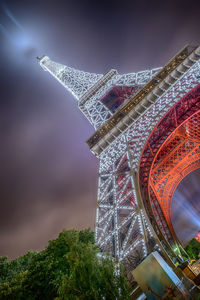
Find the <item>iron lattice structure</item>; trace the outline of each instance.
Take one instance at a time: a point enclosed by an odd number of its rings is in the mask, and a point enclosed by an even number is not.
[[[78,106],[94,127],[96,131],[87,142],[91,150],[99,159],[99,174],[96,221],[96,241],[102,251],[111,253],[119,261],[124,261],[126,267],[129,272],[151,251],[157,249],[171,262],[174,257],[173,246],[178,246],[170,218],[170,204],[173,193],[179,181],[189,172],[199,166],[199,116],[200,100],[199,95],[200,85],[200,47],[185,47],[162,68],[121,75],[115,70],[111,70],[104,75],[87,73],[70,68],[52,61],[46,55],[38,60],[44,70],[48,71],[78,99]],[[187,160],[187,167],[183,168]]]

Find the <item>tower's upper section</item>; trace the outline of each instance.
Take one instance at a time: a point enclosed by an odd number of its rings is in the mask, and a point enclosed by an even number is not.
[[[71,92],[78,101],[78,105],[81,110],[96,129],[102,125],[117,111],[120,106],[128,101],[128,99],[141,89],[160,69],[156,69],[120,75],[116,70],[111,70],[104,75],[85,72],[74,69],[53,61],[47,56],[43,56],[42,58],[38,58],[39,63],[44,70],[50,73],[69,91]]]
[[[72,93],[74,97],[78,100],[104,75],[100,74],[97,74],[93,73],[85,72],[71,68],[53,61],[47,56],[43,56],[42,58],[38,58],[39,63],[45,71],[49,71],[64,87]]]

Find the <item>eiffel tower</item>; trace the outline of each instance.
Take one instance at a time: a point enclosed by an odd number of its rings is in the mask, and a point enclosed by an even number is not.
[[[173,229],[171,218],[171,199],[178,184],[187,174],[200,167],[200,47],[186,46],[167,63],[164,67],[135,73],[121,74],[112,69],[104,75],[80,71],[55,62],[46,56],[38,59],[40,66],[52,75],[69,91],[73,94],[77,101],[78,107],[94,127],[95,132],[87,141],[89,148],[99,159],[99,173],[96,221],[96,241],[102,252],[108,252],[119,262],[123,261],[128,272],[132,270],[150,253],[155,250],[159,251],[169,264],[173,265],[178,256],[185,255]]]

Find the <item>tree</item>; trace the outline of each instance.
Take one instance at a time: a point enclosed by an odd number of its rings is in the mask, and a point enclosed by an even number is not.
[[[0,300],[18,300],[25,299],[24,297],[24,293],[23,284],[26,277],[27,270],[26,272],[20,273],[15,275],[13,279],[7,282],[4,282],[0,287]]]
[[[33,257],[37,255],[39,253],[32,251],[28,251],[28,253],[22,256],[21,256],[14,260],[10,261],[8,261],[8,257],[4,256],[5,257],[0,257],[0,285],[4,283],[5,282],[11,281],[15,276],[16,275],[25,271],[28,270],[28,269]]]
[[[58,291],[59,295],[58,300],[66,300],[70,299],[79,300],[88,299],[86,300],[107,299],[128,299],[129,293],[128,285],[125,277],[121,274],[117,274],[116,269],[114,263],[110,257],[106,256],[98,257],[98,249],[93,244],[89,244],[85,247],[83,247],[82,243],[71,244],[70,250],[66,256],[66,258],[70,266],[70,272],[64,276],[62,283]]]
[[[21,262],[21,266],[16,264],[16,260],[11,263],[16,266],[12,275],[7,271],[6,266],[7,262],[6,258],[2,258],[2,266],[4,266],[0,275],[0,279],[3,283],[0,287],[0,300],[26,300],[49,300],[57,299],[61,300],[70,299],[127,299],[129,292],[128,284],[125,278],[122,274],[118,275],[113,260],[108,256],[99,256],[97,247],[94,243],[94,234],[89,230],[84,230],[79,232],[75,230],[65,230],[59,234],[57,239],[50,241],[47,247],[43,251],[36,253],[29,259],[25,263],[21,258],[17,258],[18,262]]]
[[[186,248],[184,248],[186,252],[187,252],[190,259],[193,259],[198,260],[198,257],[200,253],[200,243],[194,238],[184,247]]]

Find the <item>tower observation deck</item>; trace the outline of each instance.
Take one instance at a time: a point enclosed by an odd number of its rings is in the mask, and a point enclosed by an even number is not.
[[[42,68],[50,73],[68,90],[72,93],[77,100],[78,107],[94,127],[95,133],[88,139],[87,143],[91,150],[99,159],[99,173],[96,220],[96,241],[102,251],[110,253],[118,262],[123,261],[128,271],[132,270],[151,252],[155,250],[160,251],[169,263],[174,264],[176,257],[184,254],[181,246],[174,232],[171,220],[171,199],[178,183],[189,173],[200,166],[200,47],[194,47],[186,46],[163,67],[136,73],[120,74],[115,70],[111,70],[104,75],[80,71],[55,62],[45,55],[38,60]]]

